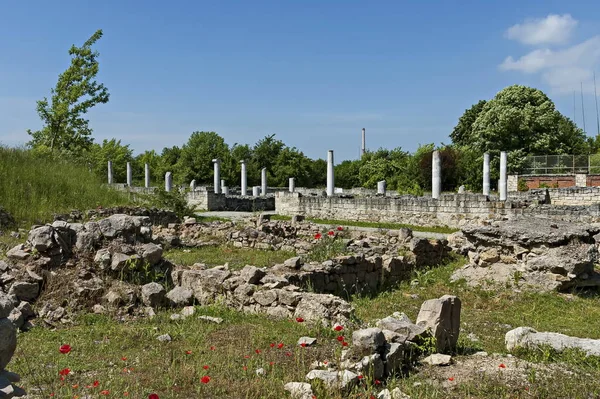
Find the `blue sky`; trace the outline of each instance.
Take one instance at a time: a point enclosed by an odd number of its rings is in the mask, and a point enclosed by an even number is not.
[[[100,80],[110,89],[110,103],[96,107],[88,114],[96,141],[116,136],[137,152],[183,144],[194,130],[217,131],[229,143],[253,143],[270,133],[310,156],[324,158],[328,149],[336,151],[336,161],[359,156],[361,127],[367,128],[367,145],[369,149],[401,147],[411,151],[421,144],[449,142],[448,136],[462,112],[480,99],[489,99],[508,84],[524,84],[540,88],[550,95],[561,112],[573,118],[573,90],[584,80],[587,134],[596,135],[595,107],[591,77],[594,69],[600,79],[600,1],[477,1],[473,2],[327,1],[103,1],[91,2],[63,0],[56,2],[40,1],[0,2],[0,144],[17,145],[29,140],[25,130],[42,126],[35,112],[35,101],[49,94],[60,73],[69,65],[68,47],[81,44],[97,29],[103,29],[104,35],[95,48],[100,52]],[[578,92],[576,122],[582,127],[580,96]]]

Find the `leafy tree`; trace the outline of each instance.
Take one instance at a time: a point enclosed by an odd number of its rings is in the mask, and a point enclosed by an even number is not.
[[[132,151],[128,145],[122,145],[121,140],[113,139],[108,140],[104,139],[102,144],[93,143],[86,155],[87,160],[96,174],[107,177],[107,167],[108,161],[112,161],[114,183],[126,183],[126,163],[133,161]]]
[[[157,182],[164,182],[166,172],[175,172],[175,168],[178,162],[181,155],[181,149],[177,145],[172,147],[167,147],[163,148],[160,156],[156,173],[155,177]],[[175,173],[173,177],[175,183],[180,184],[184,183],[184,179],[176,174]],[[154,175],[153,169],[151,172]]]
[[[142,184],[144,183],[145,175],[145,164],[148,164],[150,169],[150,177],[151,185],[153,181],[155,184],[164,179],[164,174],[162,177],[160,173],[161,159],[159,154],[157,154],[155,150],[149,150],[137,155],[134,160],[134,166],[133,173],[134,181],[139,182]]]
[[[102,37],[102,30],[98,30],[80,47],[72,46],[69,52],[72,58],[70,67],[59,76],[57,84],[51,91],[52,96],[50,101],[46,98],[37,102],[37,111],[44,124],[42,129],[34,132],[27,130],[32,139],[28,144],[34,148],[41,147],[47,148],[52,152],[57,151],[71,155],[81,155],[84,150],[89,148],[93,141],[92,130],[89,126],[89,120],[82,118],[91,108],[100,103],[106,103],[110,100],[107,88],[102,84],[98,84],[95,79],[99,69],[98,57],[99,53],[91,48],[94,43]]]
[[[450,135],[451,139],[454,144],[463,145],[469,145],[473,135],[472,132],[472,128],[473,124],[483,109],[486,103],[486,100],[481,100],[475,104],[469,109],[465,110],[464,114],[460,117],[458,123],[454,128]]]
[[[275,134],[264,137],[256,143],[253,149],[253,155],[252,162],[254,163],[253,167],[257,169],[259,173],[262,168],[266,168],[271,175],[275,174],[273,168],[282,150],[287,146],[280,140],[275,139]],[[259,182],[260,180],[260,174],[259,175]]]
[[[336,186],[348,189],[361,186],[359,175],[360,168],[362,163],[361,160],[346,160],[338,164],[335,168],[335,180]]]
[[[246,144],[242,145],[235,143],[231,148],[231,150],[228,156],[224,158],[221,169],[221,178],[226,180],[226,184],[230,187],[239,187],[241,184],[241,168],[240,161],[245,160],[247,164],[247,172],[248,184],[250,186],[256,183],[257,173],[256,168],[252,169],[252,164],[253,152],[251,147]]]
[[[214,169],[212,160],[216,158],[223,160],[229,153],[229,148],[222,137],[214,132],[199,132],[197,131],[192,133],[186,144],[182,147],[180,156],[175,167],[179,179],[183,179],[183,182],[189,182],[194,179],[199,183],[213,184]]]
[[[311,173],[312,161],[296,148],[284,147],[279,153],[272,167],[272,174],[268,178],[269,185],[277,187],[287,187],[289,183],[289,178],[294,177],[296,186],[307,186],[311,184]]]

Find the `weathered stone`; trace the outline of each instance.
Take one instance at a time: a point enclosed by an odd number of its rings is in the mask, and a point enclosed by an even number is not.
[[[8,317],[8,316],[12,311],[14,307],[14,305],[9,297],[0,290],[0,319]]]
[[[166,290],[161,284],[154,282],[143,285],[142,288],[142,301],[145,305],[150,307],[157,308],[163,306],[165,303]]]
[[[564,349],[579,349],[588,356],[600,356],[600,339],[593,339],[572,337],[562,334],[550,332],[539,332],[529,327],[519,327],[506,333],[505,340],[507,350],[511,351],[520,347],[528,349],[534,349],[543,346],[548,346],[561,353]]]
[[[273,303],[277,301],[277,292],[274,290],[259,290],[261,291],[256,291],[253,296],[257,303],[258,303],[263,306],[269,306]]]
[[[110,269],[114,271],[120,271],[124,269],[129,261],[131,257],[132,256],[121,253],[112,253]]]
[[[460,322],[461,302],[459,298],[455,296],[445,295],[438,299],[433,299],[423,302],[417,318],[417,325],[430,330],[436,341],[436,347],[438,352],[443,352],[455,349],[457,343],[460,330]]]
[[[189,317],[195,314],[195,307],[193,306],[186,306],[181,310],[180,314],[185,318]],[[198,317],[201,318],[202,316]]]
[[[302,346],[314,346],[312,345],[316,344],[317,340],[316,338],[303,336],[304,337],[300,337],[297,343],[297,345]]]
[[[302,261],[301,257],[294,257],[284,261],[284,266],[293,269],[299,269],[302,265]]]
[[[148,243],[143,245],[141,249],[142,251],[142,258],[146,261],[151,265],[155,265],[159,263],[162,259],[163,249],[159,246],[153,243]]]
[[[17,339],[16,334],[16,329],[12,322],[7,318],[0,318],[0,370],[4,370],[11,359],[13,355],[16,348]]]
[[[170,301],[171,306],[178,307],[189,305],[193,302],[193,291],[190,289],[184,288],[180,286],[177,286],[166,294],[166,298]]]
[[[291,399],[313,399],[313,393],[311,385],[309,383],[295,382],[291,382],[284,385],[284,389],[290,393]]]
[[[8,293],[10,295],[16,296],[19,301],[26,301],[30,302],[36,299],[39,294],[39,284],[22,281],[18,281],[13,283]]]
[[[108,268],[111,264],[111,255],[109,250],[104,248],[102,248],[97,251],[94,258],[94,263],[102,270],[104,270]]]
[[[26,249],[25,245],[24,244],[20,244],[7,251],[6,254],[7,258],[17,260],[23,260],[27,259],[30,255],[30,254]]]
[[[259,283],[261,279],[266,275],[265,271],[254,266],[247,265],[242,269],[240,274],[246,283],[251,284],[255,284]]]
[[[399,343],[387,343],[386,346],[385,356],[386,364],[386,374],[389,375],[401,370],[404,365],[405,356],[404,345]]]
[[[22,313],[18,308],[14,308],[8,318],[15,326],[18,330],[22,327],[25,322],[25,318],[24,318]]]
[[[363,357],[360,363],[360,369],[363,374],[370,376],[375,379],[383,379],[385,374],[385,366],[380,354],[377,353],[372,355]]]
[[[93,313],[98,314],[103,314],[106,312],[106,308],[103,306],[99,304],[95,304],[92,308]]]
[[[397,312],[392,315],[380,320],[375,324],[382,329],[391,331],[405,337],[410,341],[415,341],[417,342],[430,335],[428,334],[425,327],[412,323],[406,314]]]
[[[382,351],[385,345],[385,338],[380,328],[368,328],[354,331],[352,335],[353,349],[357,354],[362,355],[373,354]]]
[[[135,291],[132,287],[125,283],[118,281],[113,283],[105,296],[106,301],[113,307],[128,306],[133,305],[137,299],[137,295]]]
[[[495,248],[491,248],[489,249],[484,251],[480,253],[479,254],[479,261],[487,264],[494,263],[500,260],[500,256],[497,249]]]
[[[9,265],[4,261],[2,260],[0,260],[0,272],[5,272],[10,269]]]
[[[210,322],[217,324],[221,324],[223,321],[223,319],[222,318],[209,316],[201,315],[202,316],[198,316],[198,319]]]
[[[317,379],[322,381],[326,385],[330,387],[337,387],[344,390],[352,388],[359,380],[358,375],[354,373],[347,370],[339,371],[316,370],[312,370],[306,375],[306,379],[311,380]]]
[[[423,363],[428,364],[434,366],[447,366],[451,364],[452,358],[450,355],[435,353],[423,359]]]
[[[30,230],[28,237],[28,241],[32,247],[39,252],[45,252],[55,246],[56,246],[53,236],[54,230],[52,226],[47,225]]]
[[[32,307],[30,303],[23,301],[21,301],[17,308],[22,314],[25,320],[26,320],[35,316],[35,312]]]
[[[168,334],[164,334],[157,337],[157,340],[161,342],[171,342],[172,340],[171,336]]]

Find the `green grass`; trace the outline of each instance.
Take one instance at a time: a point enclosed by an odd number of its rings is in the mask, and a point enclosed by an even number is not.
[[[4,207],[15,219],[18,224],[23,227],[28,227],[32,224],[51,221],[53,213],[65,213],[74,209],[85,210],[94,208],[100,205],[104,207],[128,204],[129,200],[126,194],[112,190],[103,185],[104,181],[84,167],[63,160],[34,155],[31,151],[20,149],[11,149],[0,146],[0,206]]]
[[[258,267],[266,267],[281,263],[287,259],[295,256],[295,252],[281,251],[275,251],[247,248],[237,248],[230,245],[221,245],[219,246],[210,246],[188,249],[172,249],[165,252],[164,257],[175,264],[188,266],[197,263],[204,263],[208,266],[222,265],[228,262],[230,268],[234,270],[240,269],[247,265],[252,265]]]
[[[346,226],[363,227],[385,229],[392,229],[409,228],[414,231],[429,232],[448,234],[458,231],[459,230],[445,226],[431,226],[433,227],[396,223],[369,222],[342,220],[316,219],[312,218],[308,218],[305,220],[318,224],[334,226]],[[287,221],[291,220],[291,216],[279,215],[272,215],[270,220],[276,220]]]

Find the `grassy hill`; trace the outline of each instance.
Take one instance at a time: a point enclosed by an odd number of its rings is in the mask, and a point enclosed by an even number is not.
[[[46,222],[52,219],[54,213],[68,212],[74,209],[84,210],[96,207],[100,205],[104,207],[127,204],[129,200],[127,194],[110,189],[104,185],[104,181],[85,167],[68,161],[37,155],[29,150],[9,148],[0,146],[0,205],[12,215],[19,226],[27,227],[32,224]]]

